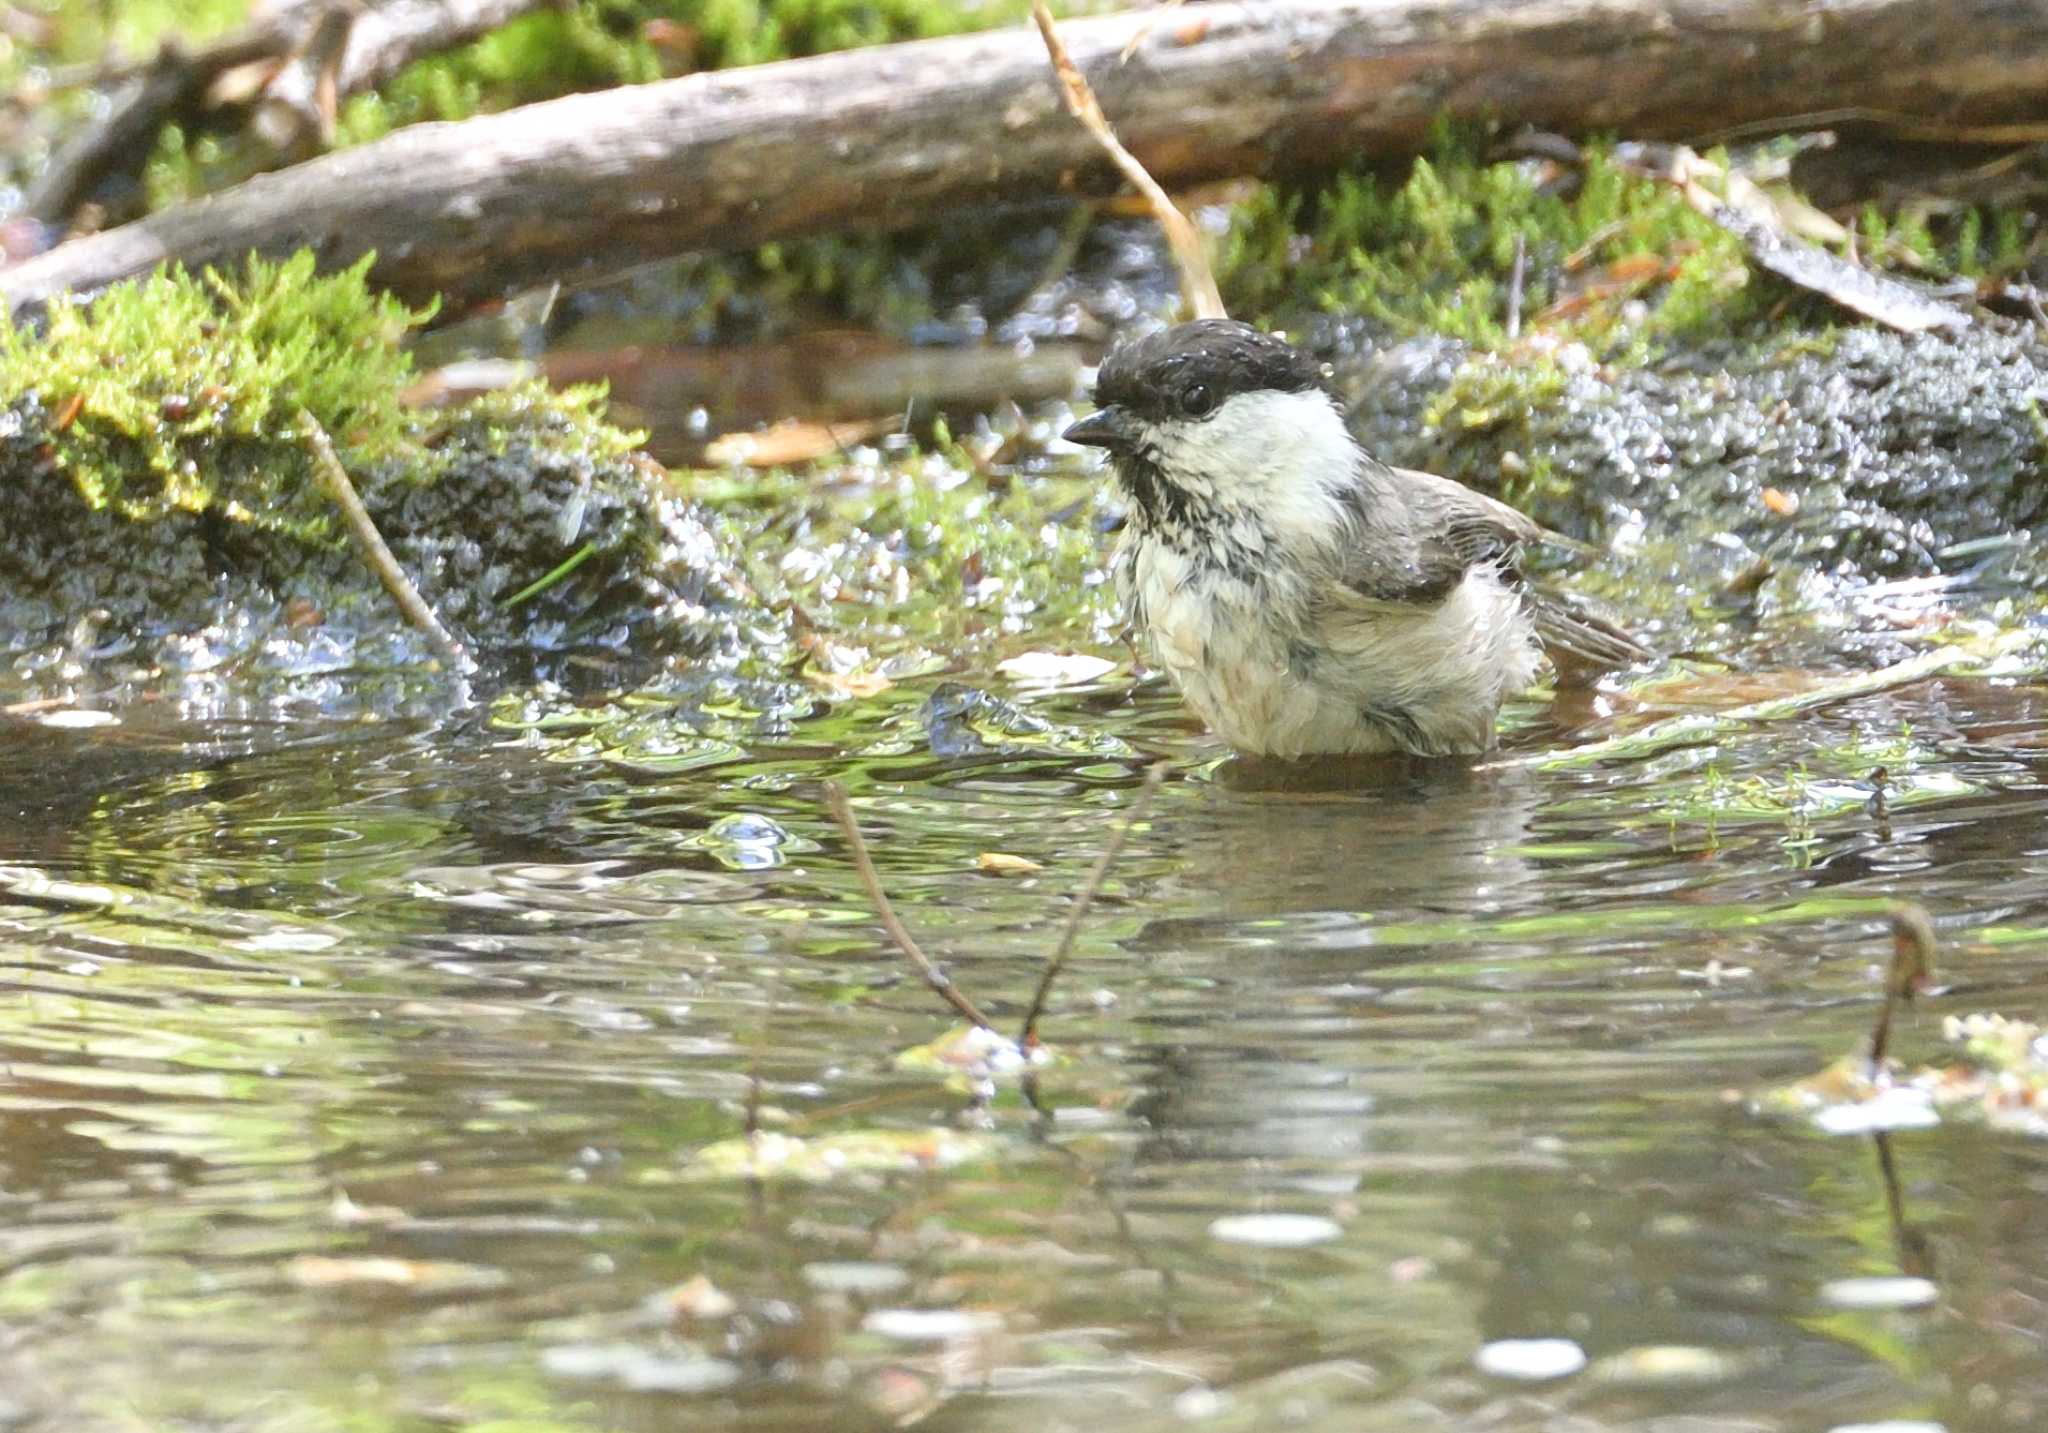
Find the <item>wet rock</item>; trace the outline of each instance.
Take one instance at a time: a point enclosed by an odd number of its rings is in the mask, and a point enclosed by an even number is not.
[[[49,413],[31,396],[0,414],[0,659],[12,659],[15,694],[79,679],[150,687],[227,673],[249,690],[372,669],[425,672],[432,655],[352,548],[235,520],[221,511],[167,513],[144,522],[88,503],[48,458]],[[453,422],[438,438],[446,462],[434,483],[411,482],[392,470],[353,474],[375,524],[432,609],[491,673],[566,680],[597,665],[738,658],[744,632],[764,619],[743,599],[728,550],[695,510],[658,490],[635,460],[582,451],[567,420],[538,409],[517,425],[484,419]],[[588,553],[567,576],[522,601],[511,599],[587,545]],[[223,454],[223,461],[256,461],[252,454]]]
[[[1666,567],[1658,577],[1681,593],[1710,593],[1760,557],[1796,578],[1904,578],[1996,567],[1999,576],[2039,584],[2048,568],[2023,536],[2048,515],[2048,354],[2032,329],[1986,322],[1958,336],[1904,335],[1862,326],[1828,334],[1784,334],[1670,354],[1644,367],[1611,367],[1554,349],[1491,357],[1441,338],[1370,348],[1340,327],[1322,334],[1357,425],[1373,450],[1387,461],[1436,470],[1518,502],[1559,531],[1599,540],[1631,529]],[[1545,365],[1546,381],[1532,385],[1516,366]],[[1502,401],[1456,401],[1466,391]]]

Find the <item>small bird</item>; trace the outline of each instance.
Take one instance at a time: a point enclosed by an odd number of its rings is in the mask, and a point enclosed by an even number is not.
[[[1278,758],[1403,752],[1429,756],[1480,753],[1495,746],[1495,718],[1504,698],[1531,683],[1545,654],[1568,682],[1647,659],[1651,655],[1619,628],[1525,584],[1515,562],[1522,547],[1554,536],[1515,509],[1442,477],[1382,464],[1356,442],[1322,365],[1286,340],[1233,320],[1186,322],[1116,348],[1098,369],[1095,412],[1065,430],[1067,440],[1106,449],[1131,508],[1119,545],[1118,581],[1132,618],[1187,701],[1212,730],[1242,754]]]

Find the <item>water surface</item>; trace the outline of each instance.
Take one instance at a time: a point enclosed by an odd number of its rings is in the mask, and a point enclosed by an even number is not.
[[[643,713],[632,752],[489,707],[434,721],[187,722],[172,706],[85,731],[15,720],[0,733],[0,1061],[0,1416],[18,1428],[1148,1428],[1805,1430],[1904,1419],[1968,1430],[2037,1427],[2048,1414],[2048,1242],[2040,1234],[2048,1148],[1973,1128],[1836,1139],[1751,1114],[1740,1097],[1854,1051],[1875,1009],[1885,900],[1919,899],[1943,927],[1950,992],[1905,1020],[1898,1053],[1937,1059],[1943,1011],[2038,1015],[2048,940],[2040,691],[1961,679],[1870,697],[1722,744],[1582,767],[1412,770],[1348,791],[1250,788],[1160,692],[1112,683],[1023,700],[1049,734],[963,743],[914,681],[740,750],[677,731],[655,761]],[[999,1022],[1018,1020],[1071,901],[1154,756],[1172,770],[1088,923],[1044,1027],[1058,1054],[1034,1110],[1010,1087],[989,1108],[894,1059],[954,1023],[883,938],[818,793],[824,776],[844,778],[904,918]],[[756,1181],[706,1168],[700,1151],[741,1136],[751,1106],[766,1138],[895,1137],[930,1166]],[[1545,1383],[1479,1373],[1481,1347],[1524,1337],[1571,1340],[1591,1366]],[[1831,1281],[1906,1272],[1935,1282],[1928,1307],[1839,1308]],[[1900,793],[1886,824],[1863,804],[1881,762]],[[987,851],[1040,863],[1023,877],[977,869]]]

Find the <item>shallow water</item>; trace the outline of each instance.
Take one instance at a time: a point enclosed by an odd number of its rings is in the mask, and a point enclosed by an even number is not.
[[[2048,1240],[2040,1235],[2048,1146],[1968,1127],[1842,1139],[1750,1114],[1739,1097],[1854,1051],[1875,1009],[1885,899],[1921,900],[1944,929],[1947,993],[1908,1015],[1894,1048],[1913,1062],[1937,1058],[1942,1012],[2039,1015],[2048,948],[2048,808],[2039,799],[2048,708],[2038,688],[1959,679],[1873,696],[1722,744],[1603,764],[1410,771],[1358,790],[1251,790],[1159,691],[1106,686],[1017,699],[1054,724],[1032,744],[940,757],[920,712],[933,684],[907,683],[742,753],[675,734],[662,762],[478,712],[439,721],[194,725],[138,707],[115,727],[0,731],[0,1060],[0,1422],[25,1428],[1147,1428],[1805,1430],[1900,1419],[1995,1430],[2048,1422]],[[886,944],[819,798],[820,777],[843,777],[906,920],[1000,1024],[1018,1020],[1070,901],[1155,754],[1173,773],[1110,879],[1047,1016],[1041,1115],[1006,1087],[990,1109],[893,1059],[953,1022]],[[940,1167],[748,1181],[698,1155],[740,1135],[752,1103],[768,1140],[887,1132]],[[1481,1346],[1520,1337],[1572,1340],[1591,1367],[1544,1383],[1477,1372]],[[1935,1281],[1931,1307],[1843,1309],[1824,1284],[1903,1271]],[[1879,761],[1896,782],[1888,830],[1863,805]],[[978,871],[984,851],[1042,863],[1023,878]]]

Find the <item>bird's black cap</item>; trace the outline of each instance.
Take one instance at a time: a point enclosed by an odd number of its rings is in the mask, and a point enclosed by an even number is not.
[[[1327,388],[1322,364],[1284,339],[1235,320],[1211,319],[1187,322],[1117,346],[1100,367],[1094,396],[1099,407],[1118,406],[1138,416],[1154,421],[1190,413],[1189,397],[1196,388],[1205,389],[1211,406],[1233,395],[1261,391],[1300,392]]]

